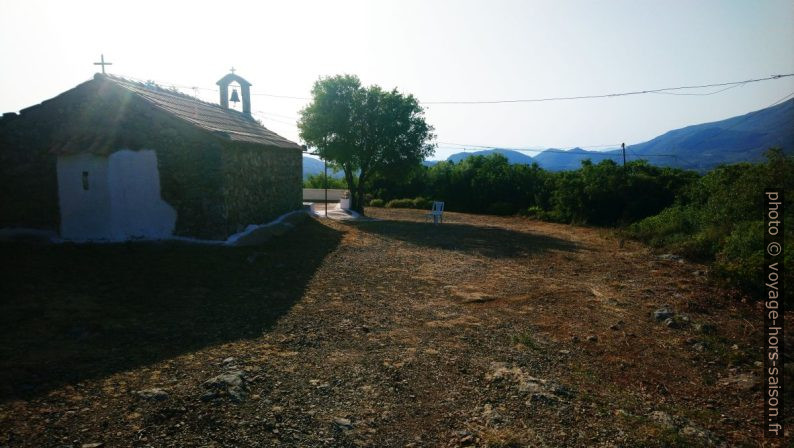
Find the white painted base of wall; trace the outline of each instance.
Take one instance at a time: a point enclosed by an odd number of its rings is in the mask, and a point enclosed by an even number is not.
[[[257,225],[250,225],[243,231],[232,235],[225,240],[208,240],[170,235],[162,238],[138,239],[132,241],[149,242],[154,241],[167,242],[171,241],[192,244],[220,246],[242,246],[251,244],[251,237],[260,232],[266,233],[270,236],[276,236],[284,233],[294,227],[296,222],[305,215],[311,216],[312,214],[308,206],[302,209],[289,212],[268,223]],[[14,228],[0,228],[0,241],[28,241],[35,238],[36,242],[48,242],[58,244],[117,244],[122,241],[102,240],[71,240],[58,237],[55,232],[34,229]]]
[[[134,151],[123,148],[107,157],[90,154],[59,156],[57,162],[57,171],[61,222],[60,235],[64,240],[81,241],[125,241],[137,239],[147,240],[168,238],[172,235],[176,221],[176,211],[161,198],[160,183],[156,152],[152,150]]]
[[[225,240],[207,240],[185,237],[172,237],[168,239],[170,240],[196,244],[218,245],[229,246],[243,246],[257,244],[261,243],[273,236],[278,236],[295,227],[294,223],[299,221],[307,215],[312,215],[309,206],[302,209],[293,211],[284,214],[272,221],[264,224],[254,225],[249,225],[241,232],[231,235]]]

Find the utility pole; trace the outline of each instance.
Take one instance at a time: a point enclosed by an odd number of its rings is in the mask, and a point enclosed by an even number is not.
[[[622,149],[623,161],[623,166],[625,170],[626,164],[626,158],[625,147],[625,143],[622,143],[621,145]]]

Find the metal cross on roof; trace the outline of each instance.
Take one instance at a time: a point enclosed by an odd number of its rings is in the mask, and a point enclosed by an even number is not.
[[[234,67],[233,66],[230,70],[230,71],[232,74],[236,72],[234,71],[236,71]]]
[[[112,63],[106,62],[104,60],[104,56],[105,55],[101,54],[101,62],[96,62],[92,64],[96,65],[100,65],[102,68],[102,74],[105,74],[105,66],[108,65],[112,65]]]

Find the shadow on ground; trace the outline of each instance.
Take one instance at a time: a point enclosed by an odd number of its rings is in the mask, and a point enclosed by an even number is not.
[[[151,363],[208,346],[262,335],[303,295],[304,289],[327,254],[336,249],[342,234],[311,219],[290,233],[257,247],[235,248],[178,244],[62,245],[0,244],[0,257],[5,265],[0,274],[0,400],[33,397],[57,387]]]
[[[530,256],[552,250],[571,252],[581,250],[580,246],[572,242],[554,237],[530,233],[520,232],[496,227],[476,226],[465,224],[445,224],[437,225],[412,221],[382,220],[378,221],[349,223],[362,231],[426,247],[454,251],[494,258]]]

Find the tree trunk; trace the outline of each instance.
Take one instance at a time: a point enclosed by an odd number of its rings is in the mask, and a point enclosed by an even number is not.
[[[356,191],[352,169],[347,166],[343,166],[343,170],[345,174],[345,179],[347,183],[349,193],[350,193],[351,208],[355,211],[356,203]]]
[[[359,173],[355,197],[352,201],[353,206],[353,210],[359,213],[364,214],[364,203],[365,197],[364,191],[365,173],[363,169]]]
[[[354,204],[354,210],[362,214],[364,213],[364,189],[363,185],[359,184],[357,188],[356,197]]]

